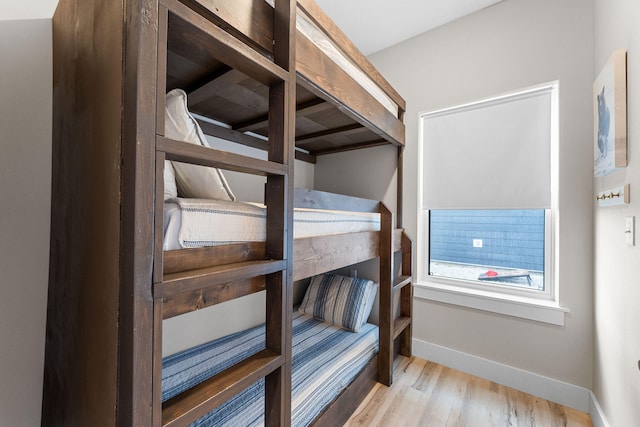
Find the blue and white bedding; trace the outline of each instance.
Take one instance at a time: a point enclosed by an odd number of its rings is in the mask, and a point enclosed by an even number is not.
[[[292,426],[307,426],[319,415],[326,406],[346,388],[378,350],[378,328],[374,325],[365,323],[357,334],[314,319],[308,315],[295,311],[293,315],[292,404]],[[265,348],[265,326],[261,325],[167,357],[163,360],[162,381],[162,398],[163,402]],[[264,380],[261,380],[194,423],[193,426],[261,426],[264,421]]]
[[[264,241],[266,237],[266,207],[260,204],[222,200],[182,198],[166,200],[164,206],[164,250],[221,245],[230,243]],[[372,213],[296,208],[294,212],[294,237],[297,238],[321,235],[370,231],[380,231],[380,214]]]

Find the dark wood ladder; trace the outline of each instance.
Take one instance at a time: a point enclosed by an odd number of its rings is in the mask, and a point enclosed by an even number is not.
[[[161,0],[159,8],[157,98],[156,126],[155,241],[153,285],[153,426],[186,426],[214,409],[261,378],[265,378],[265,425],[270,426],[289,426],[291,421],[291,320],[293,263],[293,179],[295,103],[295,0],[278,0],[274,10],[274,49],[273,61],[237,39],[186,5],[176,0]],[[162,249],[163,223],[163,171],[165,159],[268,177],[264,201],[267,206],[267,232],[263,259],[235,262],[208,268],[200,268],[178,273],[164,273]],[[164,138],[164,104],[166,81],[167,44],[170,18],[183,28],[195,28],[201,37],[207,37],[208,46],[214,48],[218,59],[269,87],[269,111],[268,160],[263,160]],[[191,310],[194,304],[187,303],[177,310],[172,304],[171,313],[163,313],[164,301],[186,296],[185,301],[192,301],[188,296],[221,290],[231,283],[241,291],[224,293],[216,298],[216,304],[266,289],[266,349],[161,404],[162,319]]]
[[[380,296],[379,317],[378,381],[388,386],[393,384],[393,365],[396,339],[398,341],[399,354],[410,357],[412,350],[411,343],[413,286],[412,285],[412,242],[404,232],[394,233],[394,226],[393,213],[381,202],[380,207],[381,220],[380,241],[380,281],[379,292]],[[397,248],[401,253],[400,275],[396,275],[394,265],[394,259]],[[399,292],[399,312],[397,317],[394,302],[397,300],[393,297]],[[401,240],[394,242],[394,238]]]

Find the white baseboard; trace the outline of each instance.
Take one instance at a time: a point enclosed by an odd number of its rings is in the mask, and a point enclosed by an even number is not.
[[[595,397],[591,391],[585,388],[540,375],[507,365],[413,338],[413,352],[415,356],[498,383],[590,414],[592,418],[591,409],[595,409],[602,413]],[[608,427],[607,423],[599,424],[594,423],[594,427]]]
[[[594,392],[590,392],[589,413],[593,426],[594,427],[609,427],[609,425],[600,406],[598,401],[593,393]]]

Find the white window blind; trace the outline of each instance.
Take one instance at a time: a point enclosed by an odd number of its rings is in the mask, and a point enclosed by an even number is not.
[[[533,90],[421,115],[423,167],[422,171],[423,209],[546,209],[551,207],[551,167],[550,150],[552,133],[552,85]]]

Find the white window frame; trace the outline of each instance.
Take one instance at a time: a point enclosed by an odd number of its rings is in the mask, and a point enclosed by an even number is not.
[[[557,237],[558,221],[559,153],[559,82],[555,81],[521,90],[515,91],[487,99],[437,111],[423,112],[419,114],[418,174],[418,230],[415,297],[423,299],[467,307],[564,326],[564,313],[569,311],[559,306],[559,292],[557,268],[559,254]],[[424,118],[451,110],[474,108],[482,108],[483,104],[490,105],[498,101],[519,97],[526,93],[545,92],[551,93],[550,182],[550,209],[545,209],[545,287],[543,291],[526,289],[496,284],[489,284],[478,281],[456,279],[429,275],[429,217],[428,210],[423,209],[423,160]]]

